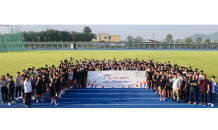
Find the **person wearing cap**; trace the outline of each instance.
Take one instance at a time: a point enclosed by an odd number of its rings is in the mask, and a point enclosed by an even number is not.
[[[191,65],[189,68],[189,72],[193,72]]]
[[[198,105],[202,105],[202,103],[204,107],[205,106],[207,105],[207,95],[209,92],[210,88],[210,84],[208,80],[206,78],[206,74],[203,74],[203,79],[202,81],[199,77],[198,84],[202,85],[201,86],[201,93],[200,91],[201,97],[201,103]]]
[[[201,70],[199,76],[200,79],[203,80],[203,70]]]
[[[35,67],[33,65],[32,70],[33,68],[33,73],[36,74]]]
[[[20,72],[17,72],[17,74],[15,78],[16,86],[16,93],[15,97],[16,95],[16,100],[20,99],[18,97],[18,91],[19,93],[19,97],[22,98],[21,95],[21,84],[20,83],[21,79]]]
[[[23,75],[26,76],[27,75],[26,70],[23,70]]]
[[[194,70],[198,73],[196,74],[200,73],[198,72],[198,68],[197,68]]]

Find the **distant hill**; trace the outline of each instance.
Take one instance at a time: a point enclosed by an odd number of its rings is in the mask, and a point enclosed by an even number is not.
[[[203,42],[205,42],[205,41],[208,37],[210,40],[212,36],[211,35],[211,34],[206,35],[202,34],[195,34],[193,35],[192,35],[188,37],[187,38],[190,38],[194,41],[196,41],[197,37],[201,37]],[[218,32],[217,32],[213,34],[213,41],[214,43],[217,39],[218,41]],[[185,42],[186,39],[185,37],[183,40],[182,38],[182,42]]]

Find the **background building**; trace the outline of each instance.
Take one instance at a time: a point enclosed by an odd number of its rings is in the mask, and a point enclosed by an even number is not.
[[[120,35],[110,35],[107,33],[97,33],[96,36],[97,34],[97,39],[92,39],[92,41],[100,41],[113,42],[120,42]]]

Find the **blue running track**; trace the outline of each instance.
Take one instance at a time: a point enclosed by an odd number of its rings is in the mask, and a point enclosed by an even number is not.
[[[156,96],[154,91],[145,89],[131,89],[123,88],[115,89],[117,88],[107,89],[101,89],[103,88],[95,89],[75,89],[67,91],[57,102],[60,104],[58,106],[52,105],[51,106],[50,92],[47,92],[45,95],[46,100],[43,102],[36,103],[35,100],[31,100],[32,106],[28,108],[211,108],[211,106],[205,106],[198,105],[200,102],[200,97],[198,102],[197,100],[197,105],[192,104],[172,102],[171,99],[166,99],[166,101],[160,101],[160,99],[157,94]],[[25,108],[25,104],[23,104],[22,99],[18,99],[20,100],[15,100],[17,104],[13,104],[10,106],[6,103],[0,103],[0,108]],[[214,108],[218,108],[218,98],[216,98],[216,104]],[[210,102],[210,97],[208,93],[208,102]],[[2,101],[1,96],[2,96],[0,93],[0,101]]]

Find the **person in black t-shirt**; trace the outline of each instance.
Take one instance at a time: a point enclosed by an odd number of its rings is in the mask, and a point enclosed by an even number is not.
[[[160,92],[159,90],[160,96],[160,101],[163,101],[161,100],[165,101],[165,90],[167,83],[168,80],[167,80],[165,75],[163,74],[161,79],[160,80],[161,85],[160,86]],[[163,100],[162,97],[162,93],[163,95]]]
[[[60,95],[60,88],[61,90],[60,85],[61,84],[60,75],[58,73],[55,77],[56,80],[54,81],[56,96],[57,94],[57,99],[59,99]]]
[[[147,89],[149,89],[150,85],[152,90],[152,77],[154,73],[151,69],[151,67],[150,67],[148,72],[147,73],[148,87]]]
[[[188,79],[186,75],[183,75],[183,79],[185,80],[181,81],[184,83],[182,83],[184,94],[184,103],[187,103],[188,99],[188,98],[190,87],[188,83]]]
[[[60,95],[63,95],[64,93],[64,91],[66,83],[65,74],[65,70],[61,70],[61,88]]]
[[[41,77],[41,76],[40,74],[37,78],[36,87],[36,103],[38,103],[38,97],[39,95],[42,103],[43,101],[42,97],[43,83]]]
[[[86,82],[87,72],[84,67],[83,67],[81,72],[82,76],[81,83],[83,88],[84,86],[86,89]]]
[[[42,97],[44,101],[45,99],[45,97],[44,97],[46,90],[46,83],[47,83],[46,79],[46,75],[45,72],[42,76],[42,83],[43,87],[42,92]]]
[[[56,94],[55,89],[55,84],[54,83],[56,79],[54,78],[56,77],[54,74],[54,76],[50,78],[50,82],[52,83],[49,84],[50,88],[51,104],[55,104],[56,107],[58,104],[57,102],[56,104],[55,96],[55,92]]]
[[[69,91],[68,87],[69,89],[69,73],[67,69],[66,68],[65,75],[66,83],[66,87],[65,91]]]
[[[77,68],[77,73],[76,71],[75,76],[77,87],[78,90],[79,86],[81,87],[79,88],[83,88],[81,86],[81,82],[82,74],[79,68]]]

